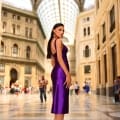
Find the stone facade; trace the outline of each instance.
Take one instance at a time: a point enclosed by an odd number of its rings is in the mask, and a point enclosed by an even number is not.
[[[16,82],[23,87],[30,87],[28,86],[37,87],[38,85],[38,80],[41,75],[45,73],[45,68],[44,63],[45,55],[44,50],[45,52],[45,37],[43,32],[39,21],[37,15],[33,12],[20,9],[4,4],[2,4],[1,8],[1,12],[0,19],[1,17],[0,23],[1,21],[2,26],[0,29],[2,31],[1,35],[0,60],[0,84],[1,84],[5,87],[9,87],[11,82],[13,83]]]
[[[96,49],[96,54],[97,72],[97,94],[106,95],[107,95],[111,96],[113,93],[113,81],[116,77],[116,76],[120,75],[120,6],[120,0],[96,0],[96,10],[95,27],[95,31]]]
[[[78,17],[76,31],[76,44],[76,79],[79,83],[80,85],[80,89],[83,90],[83,86],[86,81],[90,86],[92,91],[95,91],[96,89],[96,66],[95,62],[96,58],[95,53],[95,47],[94,30],[94,23],[95,15],[95,11],[94,9],[90,9],[92,10],[85,11],[81,13],[80,14]]]
[[[0,43],[1,41],[1,35],[2,31],[1,26],[1,4],[2,4],[0,0]]]

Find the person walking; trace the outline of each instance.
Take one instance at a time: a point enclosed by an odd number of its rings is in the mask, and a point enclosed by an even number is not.
[[[39,84],[40,98],[42,104],[44,99],[45,103],[47,99],[46,92],[46,88],[47,84],[43,75],[42,75],[41,79],[39,80]]]
[[[75,81],[74,87],[75,91],[75,94],[78,95],[79,93],[80,88],[79,85],[77,81]]]
[[[64,25],[62,23],[58,23],[56,24],[55,24],[52,30],[50,39],[49,40],[47,48],[47,58],[50,59],[51,59],[51,63],[53,66],[53,68],[51,74],[52,83],[53,91],[53,99],[51,112],[54,114],[55,114],[54,119],[55,120],[64,120],[64,114],[70,113],[69,112],[69,88],[71,84],[71,76],[69,70],[69,66],[67,56],[68,48],[62,43],[62,39],[64,32]]]
[[[114,84],[113,88],[114,92],[114,98],[115,102],[120,102],[120,76],[117,76],[115,80],[114,79]]]

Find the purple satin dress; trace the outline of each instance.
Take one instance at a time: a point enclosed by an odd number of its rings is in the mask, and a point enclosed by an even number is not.
[[[66,76],[63,70],[59,64],[57,58],[57,54],[52,55],[54,56],[55,60],[55,65],[51,73],[51,77],[53,86],[53,99],[52,108],[51,112],[55,114],[67,114],[69,111],[69,89],[65,87],[67,86],[64,85],[65,79],[66,81]],[[69,66],[67,58],[67,53],[68,49],[64,44],[63,46],[62,53],[62,57],[66,66],[68,69],[69,71]]]

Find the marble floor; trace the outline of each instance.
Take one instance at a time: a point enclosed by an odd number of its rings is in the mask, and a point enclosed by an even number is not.
[[[26,94],[23,94],[19,95],[0,95],[0,120],[53,120],[54,115],[50,113],[51,105],[51,96],[49,93],[47,96],[47,102],[42,104],[40,102],[39,98],[39,94],[30,94],[24,95]],[[82,93],[77,96],[75,95],[70,96],[70,114],[65,115],[65,120],[120,120],[120,103],[115,104],[112,98],[101,96],[91,95],[87,95],[83,93]]]

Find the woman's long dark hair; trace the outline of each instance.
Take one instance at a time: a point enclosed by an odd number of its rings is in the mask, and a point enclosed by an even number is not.
[[[58,23],[54,25],[52,30],[50,38],[48,42],[47,49],[47,57],[48,59],[51,58],[52,53],[51,50],[51,41],[53,38],[53,34],[54,36],[53,30],[57,28],[57,27],[64,26],[62,23]]]

